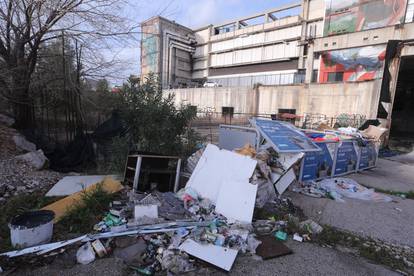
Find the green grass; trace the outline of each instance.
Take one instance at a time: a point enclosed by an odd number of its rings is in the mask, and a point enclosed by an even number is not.
[[[82,196],[83,201],[72,207],[69,211],[55,226],[56,233],[63,238],[70,233],[83,234],[93,232],[93,226],[100,221],[109,209],[110,202],[115,199],[116,195],[107,193],[103,190],[101,185],[98,185],[97,188],[89,192],[84,192]]]
[[[406,266],[402,259],[395,259],[394,256],[390,250],[387,250],[379,245],[379,251],[377,247],[378,246],[366,245],[367,242],[374,242],[372,239],[360,237],[347,232],[341,231],[330,226],[324,225],[324,229],[322,233],[318,235],[317,239],[314,241],[322,245],[328,245],[335,248],[338,245],[350,248],[356,249],[359,255],[376,263],[387,266],[395,270],[399,270],[408,272],[413,273],[412,269]]]
[[[374,188],[376,192],[392,195],[402,197],[409,199],[414,199],[414,191],[405,192],[401,192],[389,190],[382,189],[378,188]]]

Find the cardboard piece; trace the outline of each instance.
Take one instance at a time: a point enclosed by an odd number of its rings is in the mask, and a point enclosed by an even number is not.
[[[115,175],[108,175],[110,176],[102,175],[87,175],[85,176],[67,176],[57,182],[45,195],[49,197],[54,196],[67,196],[83,190],[89,187],[94,184],[101,182],[107,177],[111,177],[116,180],[117,176]]]
[[[281,242],[274,237],[270,235],[266,236],[264,236],[258,237],[258,240],[262,242],[257,248],[256,250],[256,254],[261,257],[265,260],[282,256],[287,255],[293,253],[290,249]]]
[[[41,210],[50,210],[55,213],[55,217],[54,222],[59,221],[70,209],[79,204],[82,205],[83,195],[84,192],[88,193],[92,191],[96,188],[98,184],[95,184],[88,187],[85,191],[79,192],[64,198],[45,207]],[[119,181],[117,181],[110,177],[108,177],[103,180],[102,185],[102,189],[108,193],[115,193],[120,191],[124,188]]]
[[[228,219],[247,223],[251,223],[252,221],[255,204],[258,185],[250,184],[248,180],[242,181],[233,181],[229,180],[222,184],[217,200],[215,211],[223,215]]]
[[[238,252],[237,250],[209,244],[203,245],[196,242],[190,239],[188,239],[180,245],[179,249],[195,257],[212,264],[227,271],[230,271],[237,256]]]
[[[370,125],[366,130],[362,131],[361,132],[363,136],[367,138],[372,139],[376,142],[380,141],[383,136],[387,131],[389,129],[379,127],[372,125]]]
[[[206,148],[191,176],[186,187],[190,187],[196,191],[201,197],[209,199],[215,204],[216,204],[219,192],[222,184],[226,184],[226,181],[247,181],[252,175],[255,169],[257,162],[249,157],[225,150],[220,150],[216,145],[209,144]]]
[[[277,181],[275,185],[277,192],[278,190],[279,195],[283,194],[288,187],[290,185],[295,181],[296,177],[293,168],[292,168]]]

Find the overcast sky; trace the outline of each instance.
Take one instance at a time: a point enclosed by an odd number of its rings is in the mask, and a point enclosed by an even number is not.
[[[137,24],[155,15],[160,15],[177,22],[185,26],[192,28],[196,28],[211,24],[215,24],[232,19],[234,19],[263,11],[297,1],[291,0],[212,0],[129,0],[130,5],[125,12],[130,19],[136,20]],[[124,60],[130,61],[124,73],[125,77],[131,74],[139,74],[139,66],[140,46],[138,41],[135,45],[129,45],[125,47],[121,47],[117,52],[120,57]]]

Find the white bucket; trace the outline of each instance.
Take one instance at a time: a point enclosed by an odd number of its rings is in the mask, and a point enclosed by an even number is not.
[[[53,220],[55,216],[54,212],[46,210],[27,212],[13,218],[9,224],[11,239],[11,243],[13,247],[18,248],[24,248],[47,243],[51,241],[53,233]]]

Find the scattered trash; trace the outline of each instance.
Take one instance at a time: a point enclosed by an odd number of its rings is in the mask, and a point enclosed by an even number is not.
[[[79,248],[76,254],[76,258],[78,263],[85,265],[90,263],[94,261],[95,259],[95,253],[90,242],[88,242]]]
[[[98,239],[91,243],[91,244],[93,248],[96,253],[100,258],[104,257],[107,253],[106,249],[99,239]]]
[[[178,275],[189,272],[195,270],[195,266],[190,261],[188,255],[184,254],[176,254],[176,252],[169,250],[165,250],[162,257],[161,264],[163,269]]]
[[[329,196],[336,200],[336,201],[343,202],[343,197],[351,198],[363,200],[368,200],[378,202],[391,202],[392,200],[390,197],[379,193],[376,193],[374,189],[369,189],[359,184],[355,181],[351,179],[345,178],[335,178],[329,179],[322,180],[319,184],[321,188],[327,192]]]
[[[222,140],[233,152],[210,144],[195,153],[186,161],[186,175],[189,179],[184,188],[177,192],[181,162],[178,157],[137,155],[128,155],[125,178],[133,184],[133,188],[124,193],[124,198],[111,203],[107,213],[102,213],[102,220],[92,228],[95,232],[70,240],[41,245],[0,254],[0,256],[16,257],[28,254],[42,255],[76,243],[83,243],[76,253],[77,263],[86,264],[93,262],[97,256],[101,258],[112,254],[126,263],[140,275],[153,275],[163,271],[179,275],[196,269],[195,257],[229,272],[239,252],[256,254],[265,260],[293,253],[282,241],[286,241],[292,229],[288,227],[292,222],[307,234],[294,233],[293,240],[300,242],[309,241],[312,235],[320,234],[324,229],[311,219],[300,223],[295,208],[290,200],[280,197],[287,189],[291,189],[304,165],[300,162],[321,149],[317,142],[328,138],[334,140],[338,134],[307,134],[284,122],[256,119],[251,122],[254,127],[241,133],[231,133],[242,139],[237,141]],[[61,219],[74,204],[82,204],[82,193],[95,189],[100,181],[104,192],[115,193],[122,190],[123,186],[111,177],[95,176],[64,177],[47,194],[68,196],[42,209],[55,212],[55,221]],[[330,197],[340,201],[345,197],[388,202],[388,198],[345,178],[335,178],[314,182],[302,182],[292,189],[317,197]],[[165,181],[161,179],[141,180],[139,176],[144,176],[158,166],[162,170],[174,171],[175,177]],[[329,176],[327,167],[319,166],[318,177],[322,179]],[[253,220],[255,207],[261,208],[258,212],[263,220]],[[359,131],[351,129],[342,129],[362,139]],[[376,130],[367,128],[367,136],[373,137]],[[176,160],[176,166],[169,166],[170,159]],[[240,143],[236,149],[232,146]]]
[[[323,227],[319,225],[319,224],[314,221],[310,219],[309,219],[305,221],[304,221],[299,224],[299,227],[305,231],[312,234],[319,234],[323,231]]]
[[[335,200],[339,202],[345,202],[344,197],[349,198],[378,202],[391,202],[392,198],[383,194],[375,192],[375,189],[369,189],[361,185],[355,181],[351,179],[347,178],[333,178],[331,179],[325,179],[319,182],[313,181],[300,183],[297,187],[293,188],[293,191],[297,192],[313,197],[327,197]]]
[[[35,211],[27,212],[13,218],[9,224],[11,241],[12,246],[16,248],[23,248],[47,243],[51,241],[53,233],[53,225],[54,213],[51,211],[42,210],[40,211]]]
[[[296,232],[293,236],[293,240],[300,242],[303,242],[303,237],[302,237],[297,233]]]
[[[134,211],[134,215],[135,219],[139,219],[143,217],[154,218],[158,218],[158,205],[153,204],[151,205],[136,205]]]
[[[284,241],[287,240],[287,233],[286,233],[282,231],[278,231],[275,233],[275,237],[279,240],[280,240]]]
[[[145,251],[147,249],[147,245],[143,239],[137,239],[135,238],[133,242],[128,246],[116,248],[114,251],[114,256],[118,258],[123,260],[125,263],[130,264],[136,262],[140,263],[141,261],[141,256]]]
[[[180,247],[180,249],[191,255],[221,268],[227,271],[230,271],[236,258],[238,251],[233,249],[223,247],[209,244],[200,244],[191,239],[187,239]]]

